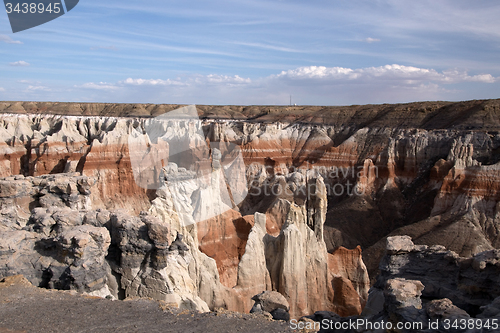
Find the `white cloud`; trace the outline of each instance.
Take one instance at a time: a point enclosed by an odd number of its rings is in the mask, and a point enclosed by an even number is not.
[[[476,82],[492,83],[498,80],[490,74],[483,74],[471,76],[465,71],[452,70],[440,72],[433,69],[428,69],[394,64],[377,67],[371,67],[355,69],[339,67],[333,67],[315,66],[301,67],[293,70],[283,71],[274,77],[289,80],[318,79],[339,83],[353,81],[363,82],[372,81],[378,81],[378,82],[390,80],[405,82],[418,82],[427,81],[445,83]]]
[[[0,87],[0,92],[4,92],[6,90],[2,87]]]
[[[376,42],[380,42],[381,40],[377,38],[373,38],[369,37],[362,40],[365,42],[370,43]]]
[[[20,41],[12,40],[9,36],[5,35],[0,35],[0,42],[4,42],[10,44],[24,44]]]
[[[75,88],[93,89],[98,90],[114,90],[119,88],[117,86],[113,84],[109,84],[105,82],[93,83],[95,82],[90,82],[79,86],[75,86]]]
[[[51,91],[51,89],[49,87],[38,85],[37,86],[29,85],[27,89],[27,90],[32,91]]]
[[[19,61],[15,62],[9,63],[10,66],[19,67],[26,67],[31,65],[28,62],[24,61]]]
[[[178,85],[184,85],[184,83],[180,82],[182,81],[166,79],[168,80],[154,79],[137,79],[127,78],[126,80],[118,82],[125,85],[132,85],[157,86]]]
[[[203,83],[205,82],[211,84],[237,85],[244,84],[249,84],[252,82],[251,79],[247,78],[246,79],[241,77],[237,75],[231,76],[223,75],[211,74],[206,76],[201,76],[195,81],[198,83]]]
[[[248,84],[252,82],[250,78],[243,78],[237,75],[232,76],[213,74],[207,75],[196,75],[188,77],[183,80],[179,78],[174,80],[170,79],[163,80],[161,79],[147,79],[137,78],[139,79],[128,78],[125,80],[118,83],[119,85],[150,86],[185,86],[208,85],[228,85],[230,86],[235,85]]]
[[[456,83],[457,82],[475,82],[494,83],[497,79],[490,74],[482,74],[470,76],[465,71],[461,71],[454,69],[456,70],[452,70],[444,71],[443,73],[445,77],[444,80],[446,82]]]
[[[41,81],[31,80],[21,79],[16,81],[19,83],[30,85],[41,85],[42,83]]]
[[[355,79],[357,76],[352,69],[348,68],[338,67],[329,67],[329,68],[322,66],[309,66],[305,67],[300,67],[296,69],[286,71],[282,71],[280,74],[276,75],[277,78],[298,79],[321,79],[325,78],[330,79]]]

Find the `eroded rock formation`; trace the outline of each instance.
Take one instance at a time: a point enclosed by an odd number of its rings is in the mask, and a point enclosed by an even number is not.
[[[458,332],[483,332],[482,328],[493,331],[498,330],[490,325],[497,322],[500,315],[498,304],[500,298],[497,282],[500,270],[498,250],[485,251],[468,258],[459,255],[440,246],[415,245],[409,236],[397,236],[386,238],[386,253],[380,265],[380,273],[375,284],[370,290],[368,300],[361,316],[341,318],[334,313],[319,312],[308,318],[315,320],[322,332],[336,332],[335,327],[342,327],[342,323],[356,322],[355,328],[346,324],[344,332],[372,332],[374,327],[382,327],[386,330],[397,329],[398,332],[445,332],[452,329]],[[402,327],[397,328],[398,323],[402,323]],[[322,320],[325,325],[321,326]]]
[[[364,291],[361,285],[368,286],[366,269],[361,277],[347,273],[363,267],[328,266],[328,260],[350,260],[349,252],[328,254],[321,234],[322,222],[313,218],[324,218],[325,187],[320,176],[309,179],[316,187],[316,193],[310,193],[313,203],[308,206],[306,200],[303,205],[287,202],[286,220],[280,233],[274,237],[266,232],[266,214],[258,213],[252,218],[233,212],[238,219],[251,226],[241,231],[244,248],[231,253],[231,246],[225,256],[231,260],[217,265],[217,261],[201,251],[203,240],[198,229],[204,223],[183,225],[171,199],[171,194],[166,186],[160,188],[149,212],[133,216],[123,210],[112,211],[101,209],[93,210],[89,202],[92,180],[78,174],[57,174],[48,176],[6,178],[1,183],[4,195],[1,202],[3,215],[2,234],[2,276],[23,274],[35,285],[52,288],[80,290],[95,295],[117,298],[146,297],[164,301],[184,308],[206,311],[219,307],[248,312],[252,306],[250,297],[264,290],[277,290],[291,302],[290,314],[295,317],[310,313],[319,307],[348,314],[360,312]],[[18,197],[28,207],[32,204],[37,205],[27,219],[22,210],[12,208],[11,202]],[[235,264],[236,280],[227,286],[229,280],[220,279],[220,268],[230,268]],[[355,307],[344,307],[346,301],[340,285],[348,285]],[[224,238],[215,237],[212,241],[227,244]],[[24,189],[8,196],[8,189]],[[225,225],[215,222],[213,228]],[[77,189],[71,198],[71,188]],[[47,194],[51,200],[41,200]],[[230,269],[226,275],[231,277]]]
[[[307,110],[289,109],[290,117],[278,115],[279,108],[267,111],[256,108],[220,107],[228,119],[217,118],[216,107],[200,107],[204,121],[163,126],[164,133],[149,138],[147,152],[130,149],[129,135],[145,135],[142,130],[152,119],[113,116],[134,114],[157,115],[175,107],[107,105],[66,105],[68,113],[95,116],[71,116],[4,113],[0,117],[0,175],[6,177],[0,183],[2,229],[20,241],[6,246],[7,251],[29,257],[21,248],[32,250],[38,241],[43,241],[45,262],[35,269],[54,267],[53,274],[30,273],[37,285],[57,284],[62,274],[55,267],[79,267],[81,260],[58,260],[60,253],[76,252],[84,258],[104,258],[95,278],[81,278],[83,289],[70,281],[60,285],[93,292],[107,293],[113,297],[140,296],[156,298],[198,309],[222,307],[240,311],[250,311],[252,296],[266,290],[278,291],[288,299],[292,316],[300,316],[322,309],[348,315],[359,313],[367,301],[368,270],[374,283],[379,263],[385,252],[387,236],[410,235],[415,244],[444,246],[463,257],[498,248],[499,166],[498,150],[500,146],[499,126],[494,120],[484,124],[484,116],[496,120],[497,101],[472,101],[459,104],[431,103],[425,105],[369,106]],[[173,144],[183,141],[191,151],[189,158],[176,163],[166,157],[159,167],[152,167],[140,177],[151,176],[156,187],[141,187],[133,168],[133,159],[175,152]],[[1,104],[3,112],[59,110],[65,105]],[[187,250],[176,251],[169,246],[182,233]],[[227,148],[231,144],[238,147],[243,159],[234,158],[237,150]],[[85,236],[74,238],[73,228]],[[247,181],[237,177],[242,168]],[[234,196],[249,191],[244,200]],[[95,246],[110,249],[95,253]],[[89,287],[91,279],[103,281]],[[197,149],[210,141],[209,149]],[[24,267],[29,267],[33,260],[27,258]]]

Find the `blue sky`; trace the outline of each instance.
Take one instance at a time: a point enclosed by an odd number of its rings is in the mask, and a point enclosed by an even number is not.
[[[114,1],[80,0],[79,4],[69,13],[51,22],[16,34],[12,34],[6,13],[0,13],[0,100],[205,104],[288,104],[290,94],[294,103],[301,105],[336,105],[407,102],[429,100],[455,100],[500,98],[500,3],[496,0],[469,1],[455,0],[426,1],[389,0],[351,1],[337,0],[193,1]]]

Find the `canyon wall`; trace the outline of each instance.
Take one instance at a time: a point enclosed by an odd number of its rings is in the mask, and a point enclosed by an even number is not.
[[[112,106],[56,106],[85,116],[0,114],[0,176],[5,177],[1,194],[3,224],[10,232],[27,233],[38,244],[52,242],[64,244],[63,228],[51,228],[58,224],[53,211],[39,211],[54,206],[53,202],[93,218],[76,218],[72,228],[90,225],[104,235],[98,240],[107,249],[97,255],[102,261],[95,286],[81,281],[85,291],[108,294],[114,297],[151,297],[202,310],[219,307],[248,312],[252,306],[250,298],[264,290],[276,290],[287,298],[292,316],[297,317],[326,309],[344,315],[359,314],[367,301],[370,275],[374,282],[388,236],[409,235],[416,244],[445,246],[463,257],[498,248],[499,208],[500,137],[495,118],[498,109],[496,101],[470,101],[462,105],[442,102],[416,105],[347,107],[343,109],[316,109],[289,113],[290,117],[278,116],[280,108],[267,110],[251,108],[220,107],[227,116],[217,117],[216,107],[201,107],[203,120],[197,125],[207,143],[231,143],[240,148],[246,183],[233,186],[246,188],[248,195],[240,203],[220,193],[232,192],[228,183],[236,178],[231,153],[222,150],[221,157],[214,158],[214,145],[198,164],[211,185],[201,188],[192,170],[165,161],[161,166],[150,170],[153,177],[178,181],[176,187],[158,183],[157,188],[142,188],[134,177],[133,162],[142,152],[129,149],[129,134],[144,127],[149,118],[125,117],[99,117],[90,115],[115,112]],[[38,102],[27,108],[26,104],[10,103],[3,111],[26,111],[43,112]],[[40,276],[34,280],[36,285],[58,284],[63,273],[52,273],[52,277]],[[183,235],[187,251],[169,250],[178,233]],[[198,221],[207,209],[222,213],[196,223],[185,223],[190,219]],[[145,116],[173,109],[142,106]],[[67,185],[51,185],[59,174],[78,179],[65,181]],[[187,123],[170,135],[189,136]],[[171,149],[166,140],[160,148],[151,142],[151,152]],[[203,203],[208,193],[218,193],[217,199]],[[40,271],[56,265],[47,261]],[[49,220],[40,217],[42,213],[53,217]],[[68,281],[64,286],[79,289]],[[166,232],[168,237],[158,240]]]

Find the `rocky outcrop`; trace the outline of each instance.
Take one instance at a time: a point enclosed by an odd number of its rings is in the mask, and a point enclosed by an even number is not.
[[[4,218],[4,225],[14,225],[18,228],[24,227],[30,217],[32,209],[36,207],[65,207],[69,211],[83,209],[90,209],[92,205],[90,198],[90,188],[95,181],[79,174],[57,174],[55,175],[46,175],[39,177],[26,177],[19,175],[0,179],[0,200],[1,214]]]
[[[170,244],[168,237],[167,227],[163,221],[143,213],[138,218],[121,213],[111,215],[110,224],[112,243],[116,250],[117,257],[113,262],[114,270],[120,277],[120,287],[126,298],[133,297],[151,298],[173,304],[181,308],[202,311],[209,311],[207,304],[197,296],[196,287],[189,275],[189,263],[191,259],[187,251],[187,247],[182,241],[182,235],[178,234],[176,240]],[[156,233],[160,230],[161,234]]]
[[[110,237],[106,228],[80,224],[61,228],[56,228],[48,235],[28,229],[3,231],[1,235],[0,250],[0,276],[23,274],[35,285],[42,287],[61,289],[69,289],[106,296],[111,294],[108,288],[108,277],[110,270],[105,258],[110,244]],[[55,213],[63,213],[57,209]],[[32,225],[35,230],[36,225]]]
[[[289,304],[283,295],[277,292],[273,291],[265,291],[252,297],[255,302],[250,312],[251,313],[267,312],[276,320],[282,320],[287,321],[290,319],[289,310],[290,309]]]
[[[427,299],[438,299],[447,298],[457,306],[474,315],[478,312],[480,307],[488,305],[496,297],[500,296],[498,288],[494,287],[495,283],[486,281],[494,281],[498,268],[497,262],[500,258],[497,250],[493,250],[482,252],[470,258],[461,257],[454,252],[447,250],[441,246],[424,246],[414,245],[408,237],[389,237],[387,241],[388,245],[388,254],[380,264],[381,273],[374,287],[379,287],[389,279],[403,277],[407,279],[418,280],[425,286],[421,296]]]
[[[309,318],[319,322],[326,319],[330,326],[321,328],[323,332],[337,331],[333,327],[342,327],[342,323],[353,322],[361,323],[353,329],[350,325],[346,332],[371,332],[376,326],[394,330],[400,322],[404,326],[397,328],[397,332],[447,332],[455,324],[454,329],[459,332],[480,332],[482,327],[497,321],[499,316],[498,307],[499,292],[497,286],[497,280],[499,271],[497,250],[486,251],[469,258],[464,258],[440,246],[431,246],[415,245],[407,235],[387,238],[386,254],[380,265],[380,273],[374,286],[370,289],[368,301],[361,316],[342,318],[333,313],[319,312]],[[475,324],[462,326],[462,322]]]
[[[0,251],[0,276],[23,274],[32,283],[40,287],[75,290],[102,297],[120,298],[147,297],[164,301],[177,307],[208,312],[208,306],[196,293],[197,289],[189,275],[189,258],[186,254],[187,247],[182,241],[182,235],[177,233],[175,241],[170,240],[169,230],[170,225],[159,219],[144,212],[136,218],[123,211],[92,210],[89,202],[91,182],[87,177],[76,174],[58,174],[38,177],[9,177],[0,181],[3,196],[0,205],[1,210],[10,214],[3,214]],[[21,208],[29,209],[31,205],[40,206],[32,209],[31,215],[27,218],[19,212]]]
[[[110,269],[105,260],[110,242],[110,236],[106,229],[96,225],[84,225],[84,212],[91,211],[91,203],[89,197],[92,180],[78,174],[59,174],[36,177],[28,177],[20,176],[3,178],[0,182],[0,209],[2,218],[0,228],[1,245],[0,268],[0,275],[23,274],[37,285],[62,289],[75,289],[81,291],[91,292],[106,288],[106,277]]]

